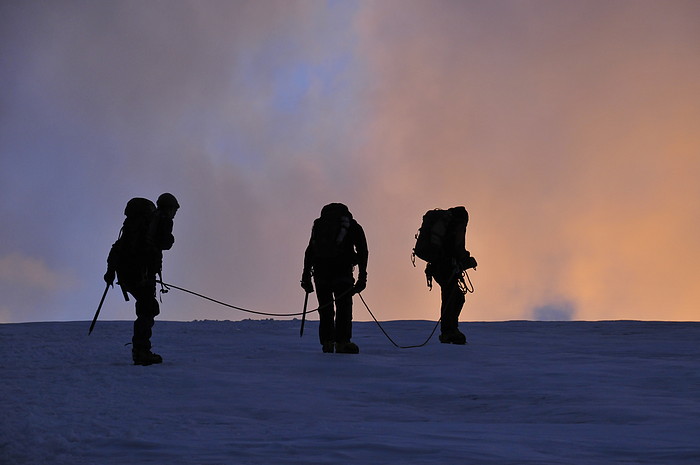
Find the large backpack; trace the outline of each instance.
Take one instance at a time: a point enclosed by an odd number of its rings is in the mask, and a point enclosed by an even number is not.
[[[150,226],[155,217],[156,205],[151,201],[144,198],[133,198],[128,201],[124,212],[125,218],[117,240],[113,245],[108,258],[109,267],[113,268],[117,273],[119,281],[122,286],[130,287],[137,284],[143,280],[152,264],[152,240],[149,236]]]
[[[151,225],[155,217],[156,205],[146,198],[133,198],[128,201],[124,211],[125,219],[120,234],[120,239],[124,242],[131,251],[137,252],[147,248],[151,245],[152,240],[149,236]]]
[[[321,216],[315,220],[312,228],[311,243],[313,252],[314,262],[328,262],[340,259],[346,259],[352,262],[352,246],[347,239],[350,228],[353,218],[347,206],[341,203],[332,203],[322,207]]]
[[[463,223],[455,221],[457,215],[464,216],[465,214],[468,222],[468,215],[464,207],[453,207],[447,210],[438,209],[430,210],[424,214],[422,222],[418,232],[415,237],[416,241],[413,251],[412,258],[415,264],[415,256],[429,263],[434,263],[447,258],[452,258],[454,239],[460,234],[464,236],[466,229],[466,222]],[[463,224],[464,228],[460,227],[457,232],[457,223]]]

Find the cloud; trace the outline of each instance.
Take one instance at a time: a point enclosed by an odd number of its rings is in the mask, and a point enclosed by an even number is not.
[[[348,53],[341,27],[347,6],[320,7],[314,2],[155,2],[148,5],[126,1],[107,4],[74,1],[57,7],[6,6],[7,41],[1,44],[13,75],[3,73],[3,121],[9,122],[0,129],[3,142],[0,176],[3,222],[1,254],[30,252],[51,262],[69,263],[81,271],[81,283],[100,286],[106,255],[120,228],[124,205],[131,196],[157,197],[163,190],[175,193],[183,206],[176,221],[176,247],[166,258],[166,276],[196,290],[210,290],[217,297],[253,301],[263,297],[259,305],[268,307],[270,298],[295,292],[308,227],[298,222],[306,213],[308,226],[330,192],[350,189],[343,175],[350,164],[343,157],[353,145],[346,121],[353,119],[329,98],[347,99],[353,84],[345,84]],[[198,316],[191,306],[176,305],[168,317],[186,319]],[[269,293],[270,281],[282,284],[280,293]]]
[[[67,269],[57,269],[50,266],[42,259],[23,255],[16,252],[0,257],[0,292],[3,296],[3,304],[0,308],[0,322],[39,321],[50,320],[62,315],[70,315],[76,308],[60,308],[64,295],[76,293],[80,288],[80,280],[73,270]]]
[[[389,244],[389,236],[411,228],[425,209],[463,204],[470,210],[469,244],[481,267],[473,274],[478,292],[466,304],[469,318],[518,318],[526,308],[544,306],[551,300],[563,298],[575,303],[576,318],[651,318],[698,319],[693,281],[700,277],[696,264],[700,248],[692,238],[700,224],[696,199],[700,189],[694,179],[700,171],[700,136],[691,127],[700,123],[698,63],[687,44],[698,38],[691,18],[698,19],[698,8],[683,2],[594,5],[590,3],[560,4],[537,2],[444,3],[445,9],[417,3],[401,9],[401,4],[386,2],[365,7],[360,18],[364,49],[378,77],[371,90],[375,109],[366,150],[375,175],[367,198],[385,198],[398,228],[388,227],[382,243]],[[407,299],[397,278],[388,293],[397,308],[406,300],[426,305],[417,293]],[[392,247],[392,257],[407,249],[407,240]],[[396,268],[387,264],[382,271],[385,276]],[[674,293],[657,283],[673,283]]]
[[[21,256],[18,254],[13,254],[0,258],[0,280],[4,285],[19,286],[25,287],[39,291],[54,291],[61,288],[74,286],[76,282],[76,278],[71,274],[50,269],[42,260],[36,258]]]
[[[534,309],[533,314],[533,319],[540,321],[570,321],[575,313],[574,305],[570,302],[563,302],[561,303],[553,303],[540,306]]]
[[[124,204],[131,197],[173,192],[183,205],[175,221],[176,246],[165,255],[165,278],[176,284],[240,306],[283,312],[301,306],[300,266],[312,222],[326,202],[343,201],[367,231],[370,253],[367,299],[380,318],[437,318],[439,298],[425,289],[422,268],[412,268],[409,257],[422,214],[430,208],[465,205],[471,213],[467,245],[480,262],[472,276],[477,292],[468,297],[463,319],[521,319],[554,302],[571,302],[577,319],[696,319],[700,219],[698,199],[700,93],[696,55],[698,7],[694,2],[439,2],[385,2],[246,1],[236,2],[65,2],[38,7],[34,2],[4,3],[1,17],[0,130],[0,256],[41,263],[23,274],[55,293],[64,270],[76,270],[77,289],[96,289],[60,297],[45,311],[61,318],[84,318],[86,305],[100,291],[107,253],[121,226]],[[164,301],[164,319],[244,317],[174,293]],[[118,300],[109,300],[104,315],[130,319],[134,309]],[[27,297],[8,287],[16,305]],[[355,318],[369,319],[358,307]]]

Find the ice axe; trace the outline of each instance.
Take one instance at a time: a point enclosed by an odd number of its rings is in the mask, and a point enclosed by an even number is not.
[[[305,291],[305,296],[303,310],[301,324],[300,333],[300,337],[304,336],[303,335],[305,321],[307,309],[308,299],[309,293]]]
[[[110,286],[110,284],[107,284],[104,291],[97,309],[89,329],[88,335],[90,335],[95,325],[106,296]]]

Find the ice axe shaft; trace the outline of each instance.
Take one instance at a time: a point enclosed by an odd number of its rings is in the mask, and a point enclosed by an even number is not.
[[[304,328],[307,309],[308,299],[309,293],[305,291],[305,296],[303,310],[301,324],[300,333],[300,337],[304,336],[303,335]]]
[[[89,329],[88,335],[90,335],[93,330],[104,302],[106,296],[110,286],[111,285],[107,284],[104,291],[97,309]]]

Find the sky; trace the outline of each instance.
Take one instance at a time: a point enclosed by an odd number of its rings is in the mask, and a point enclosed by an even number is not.
[[[409,257],[422,216],[429,209],[464,205],[470,214],[466,245],[480,264],[470,275],[476,291],[468,296],[462,320],[698,320],[700,268],[700,79],[700,4],[694,1],[598,0],[563,2],[546,0],[434,1],[58,1],[8,0],[0,8],[0,322],[89,320],[102,295],[106,256],[119,231],[127,199],[173,192],[182,206],[175,219],[175,246],[165,254],[163,280],[234,305],[273,313],[302,311],[303,292],[299,286],[303,255],[313,221],[327,202],[345,202],[367,233],[370,255],[365,299],[379,319],[437,319],[440,293],[427,290],[421,264],[414,268]],[[163,298],[161,318],[170,320],[241,319],[249,316],[174,290]],[[111,291],[101,317],[108,319],[133,319],[133,305]],[[356,301],[355,320],[371,318]]]

